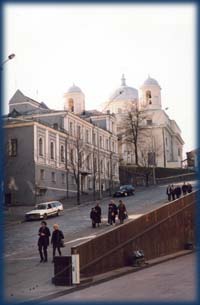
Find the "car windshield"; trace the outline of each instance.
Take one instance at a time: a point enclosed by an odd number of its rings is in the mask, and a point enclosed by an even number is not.
[[[120,190],[122,190],[126,189],[126,186],[120,186]]]
[[[35,210],[36,209],[41,210],[48,208],[47,207],[46,205],[41,205],[43,204],[36,206]]]

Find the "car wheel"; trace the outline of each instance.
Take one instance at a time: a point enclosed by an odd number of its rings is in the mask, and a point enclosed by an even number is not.
[[[48,218],[47,213],[46,215],[45,213],[43,218],[46,220]]]

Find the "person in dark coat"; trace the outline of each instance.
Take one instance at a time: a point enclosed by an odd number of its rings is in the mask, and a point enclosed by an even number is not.
[[[127,212],[126,207],[122,200],[119,200],[118,211],[118,217],[120,221],[120,224],[123,224],[124,220],[127,216]]]
[[[47,227],[47,223],[44,221],[42,221],[41,224],[41,226],[38,233],[39,237],[38,242],[38,248],[40,256],[40,262],[47,262],[48,260],[47,248],[49,244],[49,238],[51,234],[49,228]]]
[[[117,207],[113,200],[111,200],[108,206],[108,224],[113,225],[111,224],[115,224],[115,220],[116,216],[118,213]]]
[[[98,226],[98,228],[101,222],[101,208],[99,204],[99,203],[98,201],[95,207],[95,209],[97,213],[97,218],[96,222]]]
[[[171,185],[171,190],[172,200],[175,200],[175,189],[174,185]]]
[[[60,249],[62,245],[62,239],[64,239],[64,235],[62,231],[58,229],[60,228],[59,227],[58,224],[54,224],[53,227],[54,230],[52,234],[51,243],[53,247],[53,258],[52,262],[54,262],[55,252],[56,254],[56,248],[59,254],[60,257],[62,254]]]
[[[181,187],[178,185],[176,186],[174,192],[175,190],[175,194],[176,198],[179,198],[181,195]]]
[[[192,192],[192,185],[189,183],[187,183],[187,192],[190,193]]]
[[[185,185],[185,181],[182,186],[182,191],[184,196],[185,195],[187,194],[187,190],[188,188],[186,184]]]
[[[166,188],[166,193],[168,197],[168,201],[171,201],[172,194],[171,185],[168,185],[167,190]]]
[[[90,216],[90,217],[92,221],[92,228],[95,228],[96,226],[96,224],[98,220],[98,215],[96,209],[94,207],[91,209]]]

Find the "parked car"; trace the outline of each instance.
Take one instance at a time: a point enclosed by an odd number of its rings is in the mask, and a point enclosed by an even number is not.
[[[57,215],[55,216],[59,216],[60,212],[63,211],[63,206],[61,202],[57,201],[50,201],[52,202],[47,202],[41,203],[36,205],[34,209],[29,212],[28,211],[25,215],[26,220],[42,219],[46,219],[50,216]]]
[[[123,185],[121,186],[120,186],[119,190],[116,191],[113,195],[113,197],[120,197],[124,196],[125,197],[130,195],[134,195],[135,194],[135,190],[134,186],[130,185]]]

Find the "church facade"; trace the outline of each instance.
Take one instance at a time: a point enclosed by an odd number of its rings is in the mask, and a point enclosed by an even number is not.
[[[69,196],[75,196],[77,193],[77,181],[79,181],[80,193],[87,193],[92,192],[95,190],[100,192],[113,189],[119,185],[119,164],[117,139],[116,120],[115,115],[107,114],[103,114],[97,111],[86,111],[85,106],[84,95],[78,86],[72,86],[64,96],[65,99],[64,110],[53,110],[48,108],[44,103],[40,103],[26,96],[18,90],[11,99],[9,103],[9,114],[4,118],[5,140],[5,174],[4,189],[7,202],[19,204],[33,204],[33,203],[59,199]]]
[[[161,88],[158,82],[154,79],[150,77],[147,78],[140,88],[139,94],[137,89],[131,87],[126,85],[126,81],[123,74],[121,81],[121,86],[115,91],[104,105],[102,111],[105,113],[114,113],[117,120],[117,134],[119,139],[118,146],[120,164],[125,165],[130,165],[151,166],[177,168],[182,166],[182,154],[184,142],[181,136],[181,131],[175,120],[171,120],[164,109],[162,109]],[[134,145],[133,136],[131,142],[131,132],[138,132],[136,143],[138,145]],[[135,159],[137,148],[138,160]],[[129,136],[127,131],[129,125]],[[135,126],[137,122],[138,126]]]

